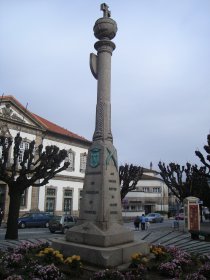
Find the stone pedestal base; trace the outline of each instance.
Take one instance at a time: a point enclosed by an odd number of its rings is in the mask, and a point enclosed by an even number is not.
[[[66,234],[66,240],[70,242],[89,245],[94,246],[104,247],[108,247],[131,242],[134,240],[134,235],[132,231],[126,228],[119,224],[112,224],[108,230],[104,231],[102,230],[93,223],[91,222],[85,222],[85,223],[75,226],[69,229]]]
[[[145,241],[141,240],[137,242],[132,242],[115,246],[105,248],[103,247],[98,247],[89,245],[79,244],[74,243],[66,241],[65,237],[61,239],[52,239],[52,247],[62,252],[66,256],[79,255],[82,261],[86,262],[92,265],[101,267],[105,268],[110,267],[115,267],[123,264],[130,263],[132,254],[139,252],[145,254],[149,254],[149,245]]]

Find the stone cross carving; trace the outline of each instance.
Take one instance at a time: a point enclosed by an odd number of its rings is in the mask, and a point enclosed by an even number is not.
[[[111,13],[108,9],[109,7],[106,3],[102,3],[104,4],[101,4],[101,9],[103,12],[103,17],[111,17]]]

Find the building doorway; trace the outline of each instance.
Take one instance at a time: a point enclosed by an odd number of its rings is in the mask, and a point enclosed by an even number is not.
[[[152,212],[152,205],[146,205],[144,206],[145,214],[146,215]]]

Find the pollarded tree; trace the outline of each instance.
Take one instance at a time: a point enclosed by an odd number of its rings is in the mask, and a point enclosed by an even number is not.
[[[181,203],[185,198],[189,196],[193,196],[197,197],[204,202],[205,205],[208,206],[210,201],[209,199],[210,195],[210,191],[205,174],[207,169],[204,167],[199,167],[199,169],[197,165],[192,165],[189,163],[186,164],[186,166],[180,166],[179,164],[171,163],[167,166],[160,161],[158,165],[160,170],[160,174],[163,179],[165,183],[173,194],[178,198]]]
[[[121,165],[119,168],[119,173],[121,192],[121,200],[123,200],[127,194],[128,192],[133,191],[136,189],[136,186],[138,182],[141,178],[143,174],[143,169],[142,167],[133,165],[125,164],[126,165]]]
[[[207,162],[210,162],[210,134],[208,135],[207,136],[207,145],[204,146],[204,149],[207,154],[206,157],[206,159],[200,151],[195,151],[196,156],[198,156],[200,160],[204,165],[202,172],[204,173],[200,174],[200,173],[199,169],[197,172],[201,175],[203,175],[207,178],[207,187],[206,194],[203,200],[204,200],[205,204],[204,205],[208,207],[210,210],[210,188],[209,184],[210,180],[210,163]]]
[[[204,165],[207,169],[205,174],[207,178],[210,178],[210,163],[207,162],[208,161],[210,162],[210,133],[207,137],[207,143],[209,144],[204,146],[204,150],[205,150],[207,154],[206,159],[205,158],[201,152],[199,151],[195,151],[196,156],[198,156],[200,160]]]
[[[12,145],[12,140],[10,137],[0,136],[0,146],[1,150],[0,167],[0,180],[4,182],[8,185],[10,200],[7,227],[5,239],[18,239],[18,220],[21,198],[25,190],[31,186],[38,187],[45,185],[58,173],[64,170],[69,166],[69,162],[63,162],[67,156],[67,150],[61,150],[56,146],[47,146],[43,151],[43,144],[39,145],[35,152],[35,141],[30,142],[29,149],[24,151],[23,160],[19,163],[18,161],[20,153],[20,146],[22,139],[18,133],[14,140],[12,163],[10,159],[10,152]]]

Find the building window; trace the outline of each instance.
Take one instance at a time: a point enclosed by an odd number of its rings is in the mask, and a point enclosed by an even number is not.
[[[25,150],[28,150],[29,148],[29,142],[27,141],[22,141],[20,144],[20,148],[19,152],[18,161],[20,164],[23,160],[23,158]]]
[[[64,189],[63,198],[63,210],[66,214],[68,214],[66,213],[71,214],[72,210],[72,197],[73,191],[70,189]]]
[[[54,213],[55,209],[56,199],[56,189],[54,188],[47,188],[46,193],[46,198],[45,209],[47,212]]]
[[[149,192],[150,191],[149,187],[144,187],[142,188],[143,192]]]
[[[160,193],[160,188],[158,187],[154,187],[153,190],[153,192],[158,193]]]
[[[80,211],[81,202],[83,193],[83,190],[79,190],[79,206],[78,207]]]
[[[131,205],[131,211],[135,211],[136,210],[136,206],[135,205]]]
[[[20,206],[22,207],[26,207],[27,205],[27,193],[28,195],[27,188],[22,195],[21,197]]]
[[[75,169],[75,153],[71,148],[68,152],[68,157],[67,155],[66,161],[68,161],[70,163],[67,170],[70,171],[74,171]]]
[[[80,171],[81,173],[85,173],[87,160],[87,153],[81,153],[80,156]]]

